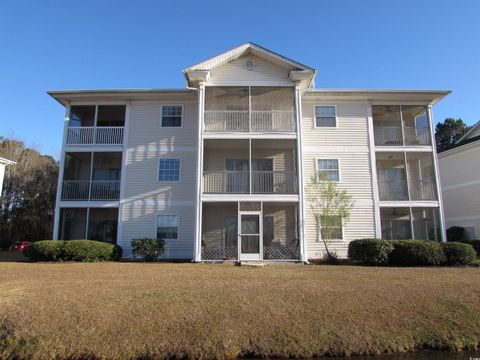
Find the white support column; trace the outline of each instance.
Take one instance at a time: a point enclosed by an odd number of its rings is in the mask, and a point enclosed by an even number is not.
[[[432,105],[427,105],[427,115],[429,123],[430,130],[430,134],[432,150],[432,154],[433,166],[435,174],[435,178],[436,188],[439,206],[439,218],[440,222],[441,242],[447,242],[444,213],[443,200],[441,188],[441,182],[440,175],[438,167],[438,158],[436,148],[434,126],[434,122],[432,110]]]
[[[251,138],[248,139],[249,145],[249,194],[252,194],[252,142]]]
[[[296,127],[297,137],[296,141],[297,149],[296,153],[297,157],[298,190],[299,194],[298,213],[298,221],[300,253],[300,259],[305,262],[308,261],[307,246],[305,232],[305,215],[304,210],[305,206],[304,201],[304,190],[303,161],[302,129],[301,124],[302,118],[301,93],[298,84],[295,88],[295,99]]]
[[[368,134],[369,144],[370,166],[372,185],[373,204],[374,210],[374,222],[375,238],[382,238],[381,227],[381,219],[379,201],[378,179],[377,175],[376,164],[375,141],[374,136],[374,131],[372,111],[372,106],[370,102],[367,107],[367,118]]]
[[[54,216],[54,220],[53,239],[58,241],[59,236],[58,231],[59,227],[60,209],[61,196],[62,192],[64,171],[65,161],[65,145],[67,137],[68,125],[70,113],[70,104],[65,105],[64,128],[62,146],[61,150],[60,159],[58,178],[57,183],[56,202]]]
[[[122,160],[122,164],[120,182],[120,190],[119,203],[117,229],[117,244],[123,247],[122,245],[128,246],[128,244],[125,244],[124,234],[123,219],[123,215],[124,207],[126,203],[125,198],[126,178],[126,174],[128,143],[128,131],[130,122],[131,112],[131,101],[128,101],[126,105],[125,122],[124,126],[123,139]]]
[[[198,130],[197,159],[197,171],[196,208],[194,242],[194,248],[193,261],[197,262],[201,260],[201,248],[202,226],[202,203],[201,199],[203,186],[203,153],[204,143],[203,138],[204,116],[205,87],[204,83],[200,83],[198,91]]]

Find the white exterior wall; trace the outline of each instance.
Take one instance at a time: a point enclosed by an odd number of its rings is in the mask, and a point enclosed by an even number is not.
[[[480,142],[477,141],[439,154],[439,167],[441,180],[446,222],[446,228],[453,226],[470,227],[474,227],[474,233],[467,231],[467,236],[471,239],[480,238],[480,176],[479,172],[480,164]]]
[[[0,163],[0,198],[2,194],[3,184],[4,177],[5,171],[5,164]]]
[[[342,102],[334,103],[311,99],[304,97],[302,107],[302,126],[303,160],[305,183],[307,185],[316,172],[316,159],[339,159],[340,177],[339,188],[345,189],[352,198],[354,204],[349,221],[343,226],[343,240],[332,241],[332,247],[339,257],[346,257],[349,242],[355,239],[371,237],[375,237],[374,211],[369,144],[368,139],[367,104]],[[324,246],[317,233],[315,222],[305,199],[305,234],[309,259],[321,258],[324,253]],[[315,128],[314,105],[335,105],[337,114],[337,128]]]
[[[179,239],[166,241],[164,258],[192,259],[193,255],[195,219],[195,192],[197,177],[196,161],[197,151],[196,144],[198,120],[197,103],[190,99],[186,102],[179,99],[174,101],[136,102],[131,102],[128,136],[126,150],[126,162],[123,170],[125,174],[125,193],[120,205],[122,209],[121,223],[122,233],[118,244],[124,248],[124,256],[129,257],[131,253],[130,243],[132,239],[145,237],[156,238],[156,219],[158,215],[180,215]],[[159,159],[164,157],[181,158],[181,182],[158,182]],[[183,105],[182,128],[161,128],[161,105],[177,104]]]

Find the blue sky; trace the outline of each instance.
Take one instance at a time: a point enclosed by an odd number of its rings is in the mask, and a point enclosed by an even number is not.
[[[58,157],[61,146],[63,108],[46,94],[46,90],[121,88],[184,88],[182,69],[247,41],[251,41],[317,69],[316,86],[320,88],[409,89],[449,89],[454,92],[434,108],[435,120],[442,120],[446,117],[461,117],[468,125],[480,120],[480,0],[446,1],[372,1],[259,1],[244,0],[240,2],[218,1],[148,1],[98,0],[28,1],[16,0],[0,2],[0,135],[13,135],[44,152]]]

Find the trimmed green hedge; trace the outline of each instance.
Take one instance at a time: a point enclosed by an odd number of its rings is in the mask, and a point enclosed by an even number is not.
[[[26,247],[22,252],[32,260],[39,261],[75,261],[88,262],[99,261],[118,260],[122,254],[122,248],[113,244],[103,242],[88,240],[71,240],[67,241],[55,240],[46,240],[36,242]]]
[[[471,245],[465,243],[455,242],[449,242],[443,243],[441,245],[446,258],[445,263],[447,265],[466,265],[472,263],[476,258],[476,253],[474,249]]]
[[[392,241],[394,248],[389,257],[389,263],[393,265],[402,266],[438,266],[445,262],[446,259],[441,246],[440,243],[429,240],[398,240],[393,242]]]
[[[473,247],[476,252],[476,255],[479,259],[480,257],[480,240],[462,240],[464,241],[459,241],[459,242],[470,245]]]
[[[353,241],[349,243],[348,252],[348,256],[351,260],[360,262],[364,264],[373,265],[383,265],[388,264],[389,258],[389,254],[393,251],[394,247],[391,241],[378,239],[359,239]]]
[[[134,257],[140,256],[146,261],[155,261],[164,251],[165,242],[161,239],[143,238],[135,239],[131,241],[132,252]]]

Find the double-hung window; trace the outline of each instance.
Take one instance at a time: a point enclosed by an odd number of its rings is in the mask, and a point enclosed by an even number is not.
[[[336,107],[334,106],[315,106],[315,127],[336,127]]]
[[[182,126],[182,122],[183,108],[181,105],[164,105],[161,109],[162,114],[160,115],[162,116],[161,121],[161,126],[164,127],[180,127]]]
[[[343,239],[342,217],[335,215],[331,215],[329,216],[322,216],[320,220],[321,222],[321,233],[322,239],[329,240],[335,240],[333,239],[339,240]]]
[[[176,182],[180,181],[180,166],[181,162],[180,159],[174,158],[163,158],[159,160],[159,181],[164,182],[162,181],[169,182]]]
[[[340,176],[339,163],[338,159],[318,159],[317,167],[319,180],[324,180],[333,181],[337,182],[340,181]]]
[[[158,215],[157,218],[157,238],[164,240],[178,240],[179,236],[179,231],[180,217],[177,215]]]

